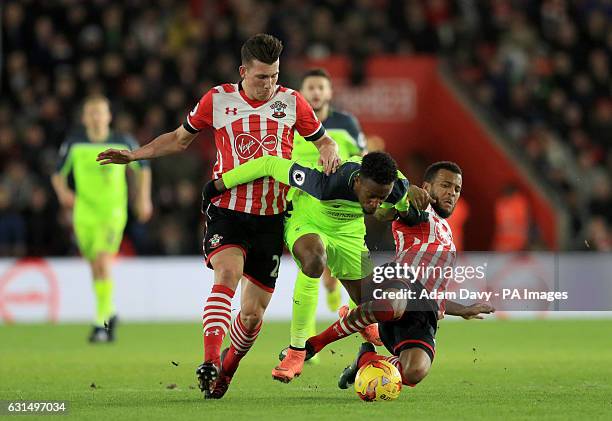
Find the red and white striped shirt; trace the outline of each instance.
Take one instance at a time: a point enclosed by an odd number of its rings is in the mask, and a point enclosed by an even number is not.
[[[429,216],[428,221],[410,227],[400,221],[393,221],[392,230],[396,247],[396,262],[409,265],[417,274],[416,278],[428,292],[435,291],[439,293],[446,291],[450,279],[447,275],[451,272],[456,260],[456,250],[451,229],[447,221],[436,213],[430,205],[427,209]],[[438,309],[438,318],[443,318],[445,307],[445,299],[437,299]],[[427,269],[427,276],[419,276],[415,269],[420,266]]]
[[[274,94],[268,101],[256,101],[248,98],[239,84],[223,84],[208,91],[188,115],[183,125],[190,133],[196,133],[208,125],[214,128],[217,157],[212,176],[217,179],[224,173],[247,161],[266,155],[272,155],[290,159],[292,154],[294,130],[308,140],[318,140],[326,132],[309,104],[298,92],[278,85]],[[289,187],[269,177],[265,177],[243,185],[237,186],[227,191],[213,201],[214,205],[224,208],[257,215],[272,215],[282,213],[286,206],[286,193]]]

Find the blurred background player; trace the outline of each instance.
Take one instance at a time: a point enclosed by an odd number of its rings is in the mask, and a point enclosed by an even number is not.
[[[224,396],[241,360],[249,351],[259,335],[264,314],[274,291],[283,249],[283,232],[287,187],[270,178],[266,177],[233,188],[211,202],[202,204],[206,219],[206,231],[203,242],[206,264],[214,270],[214,284],[204,306],[203,323],[204,361],[196,370],[199,385],[206,399],[218,399]],[[320,153],[319,162],[328,174],[335,170],[339,163],[336,143],[325,134],[325,130],[310,106],[299,93],[277,84],[279,73],[279,58],[284,46],[280,40],[268,34],[257,34],[246,40],[241,49],[240,82],[220,85],[206,92],[188,115],[184,123],[172,132],[163,134],[134,152],[110,149],[100,154],[98,159],[102,165],[113,163],[124,164],[141,159],[154,158],[185,150],[202,129],[214,127],[217,156],[213,178],[219,178],[224,173],[258,157],[269,155],[289,158],[292,154],[294,129],[303,135]],[[231,301],[242,278],[240,312],[231,321]],[[221,345],[228,329],[232,345],[221,355]]]
[[[341,159],[345,161],[351,157],[363,155],[366,151],[365,137],[357,120],[352,114],[334,109],[331,105],[333,93],[331,77],[325,69],[315,68],[306,72],[303,77],[300,92],[312,107],[318,118],[326,129],[326,133],[338,144],[338,152]],[[291,322],[291,345],[301,347],[305,339],[316,333],[316,314],[319,292],[319,279],[309,278],[299,269],[294,288],[292,317]],[[296,134],[292,159],[307,164],[316,165],[319,158],[318,150],[302,137]],[[332,276],[327,266],[322,276],[323,283],[327,291],[327,304],[330,310],[335,312],[341,304],[341,290],[339,280]],[[288,195],[289,200],[292,195],[291,190]],[[317,357],[310,361],[319,361]]]
[[[64,208],[73,210],[73,227],[81,255],[88,261],[91,268],[96,302],[96,313],[93,329],[89,337],[89,342],[113,342],[117,320],[113,298],[113,281],[111,271],[112,261],[120,246],[128,215],[128,184],[126,176],[126,167],[118,166],[100,167],[96,161],[96,155],[109,147],[134,150],[139,146],[131,136],[112,131],[110,127],[112,117],[108,98],[101,96],[91,96],[84,101],[81,120],[84,127],[70,134],[61,146],[57,171],[52,177],[52,183],[60,203]],[[138,174],[136,201],[135,206],[137,218],[140,222],[146,222],[152,215],[151,190],[151,173],[147,160],[130,165]],[[68,178],[71,174],[74,181],[74,191],[69,187]]]

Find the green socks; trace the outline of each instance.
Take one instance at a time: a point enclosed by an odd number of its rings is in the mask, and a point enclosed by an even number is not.
[[[94,288],[96,299],[96,309],[95,326],[103,327],[108,320],[115,312],[115,308],[113,302],[113,282],[109,279],[102,279],[98,280],[94,280]]]
[[[316,335],[316,312],[318,300],[320,278],[311,278],[299,271],[294,288],[292,320],[291,323],[291,339],[290,346],[297,348],[304,348],[306,340],[311,336]]]

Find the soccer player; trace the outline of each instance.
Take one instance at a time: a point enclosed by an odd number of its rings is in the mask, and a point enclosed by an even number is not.
[[[206,398],[218,399],[224,395],[241,359],[246,355],[259,334],[263,315],[272,295],[278,273],[283,247],[283,213],[285,209],[287,187],[268,177],[230,189],[203,208],[207,227],[203,245],[206,264],[214,270],[214,284],[204,306],[203,321],[204,362],[196,370],[200,388]],[[213,173],[214,178],[255,158],[267,155],[291,158],[295,130],[318,149],[320,156],[319,162],[328,174],[335,171],[340,162],[336,143],[325,134],[325,130],[310,106],[298,92],[278,85],[279,59],[282,49],[282,42],[269,34],[258,34],[248,39],[241,47],[240,82],[223,84],[208,91],[193,108],[182,125],[172,132],[163,134],[136,151],[109,150],[97,156],[101,164],[117,163],[124,164],[135,160],[154,158],[185,150],[203,127],[212,126],[215,132],[217,159]],[[231,302],[238,284],[243,277],[240,312],[231,322]],[[230,333],[231,345],[221,362],[220,348],[228,329]]]
[[[314,68],[305,73],[302,80],[300,91],[311,106],[324,126],[328,135],[338,144],[339,156],[344,161],[354,156],[362,156],[365,152],[365,137],[356,118],[351,114],[334,109],[330,103],[332,99],[332,83],[330,75],[324,68]],[[297,347],[303,347],[303,343],[306,338],[316,333],[316,311],[319,293],[319,279],[313,279],[306,276],[302,271],[298,271],[298,275],[294,287],[290,345]],[[301,136],[296,135],[294,141],[294,147],[292,159],[298,161],[302,164],[316,165],[318,160],[318,150]],[[326,267],[323,273],[322,279],[327,292],[327,304],[331,311],[335,311],[341,306],[341,290],[339,280],[331,276],[330,269]],[[378,340],[378,332],[374,324],[367,331],[363,331],[366,340]],[[290,189],[288,201],[293,193]]]
[[[378,322],[382,341],[392,356],[386,357],[377,354],[373,345],[369,343],[362,344],[356,359],[340,376],[339,387],[344,389],[354,382],[358,369],[369,361],[384,359],[395,365],[402,376],[402,382],[413,387],[428,374],[435,355],[435,336],[438,321],[446,314],[460,316],[466,319],[482,318],[481,314],[494,313],[494,308],[486,302],[466,306],[442,299],[410,302],[406,299],[383,298],[362,303],[317,336],[309,338],[306,344],[307,358],[319,352],[328,344],[357,332],[365,324]],[[406,210],[406,203],[400,203],[390,211],[380,210],[377,216],[384,220],[391,212],[396,219],[393,223],[393,230],[396,246],[396,261],[413,267],[422,266],[437,266],[443,268],[454,265],[455,249],[449,224],[444,220],[452,214],[462,189],[462,171],[455,163],[443,161],[431,165],[425,172],[423,188],[428,192],[433,201],[424,212],[414,208]],[[421,290],[444,292],[449,278],[435,276],[445,271],[429,271],[430,277],[416,277],[418,282],[412,283],[404,279],[391,280],[383,287],[391,292],[410,289],[417,293]]]
[[[302,272],[310,278],[318,279],[326,266],[330,267],[332,275],[338,278],[355,302],[361,302],[361,281],[371,274],[372,269],[364,239],[365,235],[364,214],[373,214],[384,201],[392,205],[408,195],[408,181],[404,178],[398,179],[399,172],[393,159],[386,153],[378,152],[368,154],[362,158],[353,158],[343,163],[335,174],[327,177],[320,171],[297,162],[276,157],[264,157],[248,163],[224,174],[223,178],[207,184],[205,198],[213,198],[228,188],[262,177],[268,176],[297,189],[292,200],[293,209],[285,224],[285,242]],[[288,382],[301,374],[306,353],[304,336],[298,346],[292,345],[288,350],[286,356],[272,372],[273,379]]]
[[[110,147],[136,149],[138,145],[132,137],[112,131],[110,125],[112,117],[108,98],[101,96],[91,96],[84,101],[82,115],[84,129],[70,134],[61,146],[57,171],[52,177],[52,183],[60,203],[64,208],[73,209],[73,224],[79,249],[82,255],[88,262],[91,268],[96,302],[96,313],[92,331],[89,337],[90,342],[112,342],[115,338],[115,330],[117,321],[113,299],[113,281],[111,271],[112,261],[119,248],[127,220],[128,191],[125,167],[100,167],[95,160],[98,153]],[[147,161],[141,161],[129,166],[138,173],[138,178],[135,208],[137,219],[141,222],[147,221],[152,214],[151,193],[151,173]],[[68,186],[68,177],[71,172],[76,186],[74,191]]]

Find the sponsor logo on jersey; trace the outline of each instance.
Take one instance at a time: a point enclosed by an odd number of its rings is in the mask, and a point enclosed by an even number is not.
[[[238,156],[242,159],[249,159],[253,157],[261,150],[269,152],[276,150],[278,142],[277,136],[273,134],[268,134],[261,140],[248,133],[242,133],[235,137],[235,150]]]
[[[287,104],[286,104],[281,101],[275,101],[270,107],[274,112],[272,116],[278,119],[286,116],[286,114],[284,111],[287,106]]]
[[[225,114],[227,115],[231,115],[229,114],[236,116],[238,111],[236,107],[230,108],[231,107],[226,107],[225,110]]]
[[[304,184],[306,176],[304,172],[301,170],[295,170],[292,175],[294,183],[299,186],[301,186]]]

